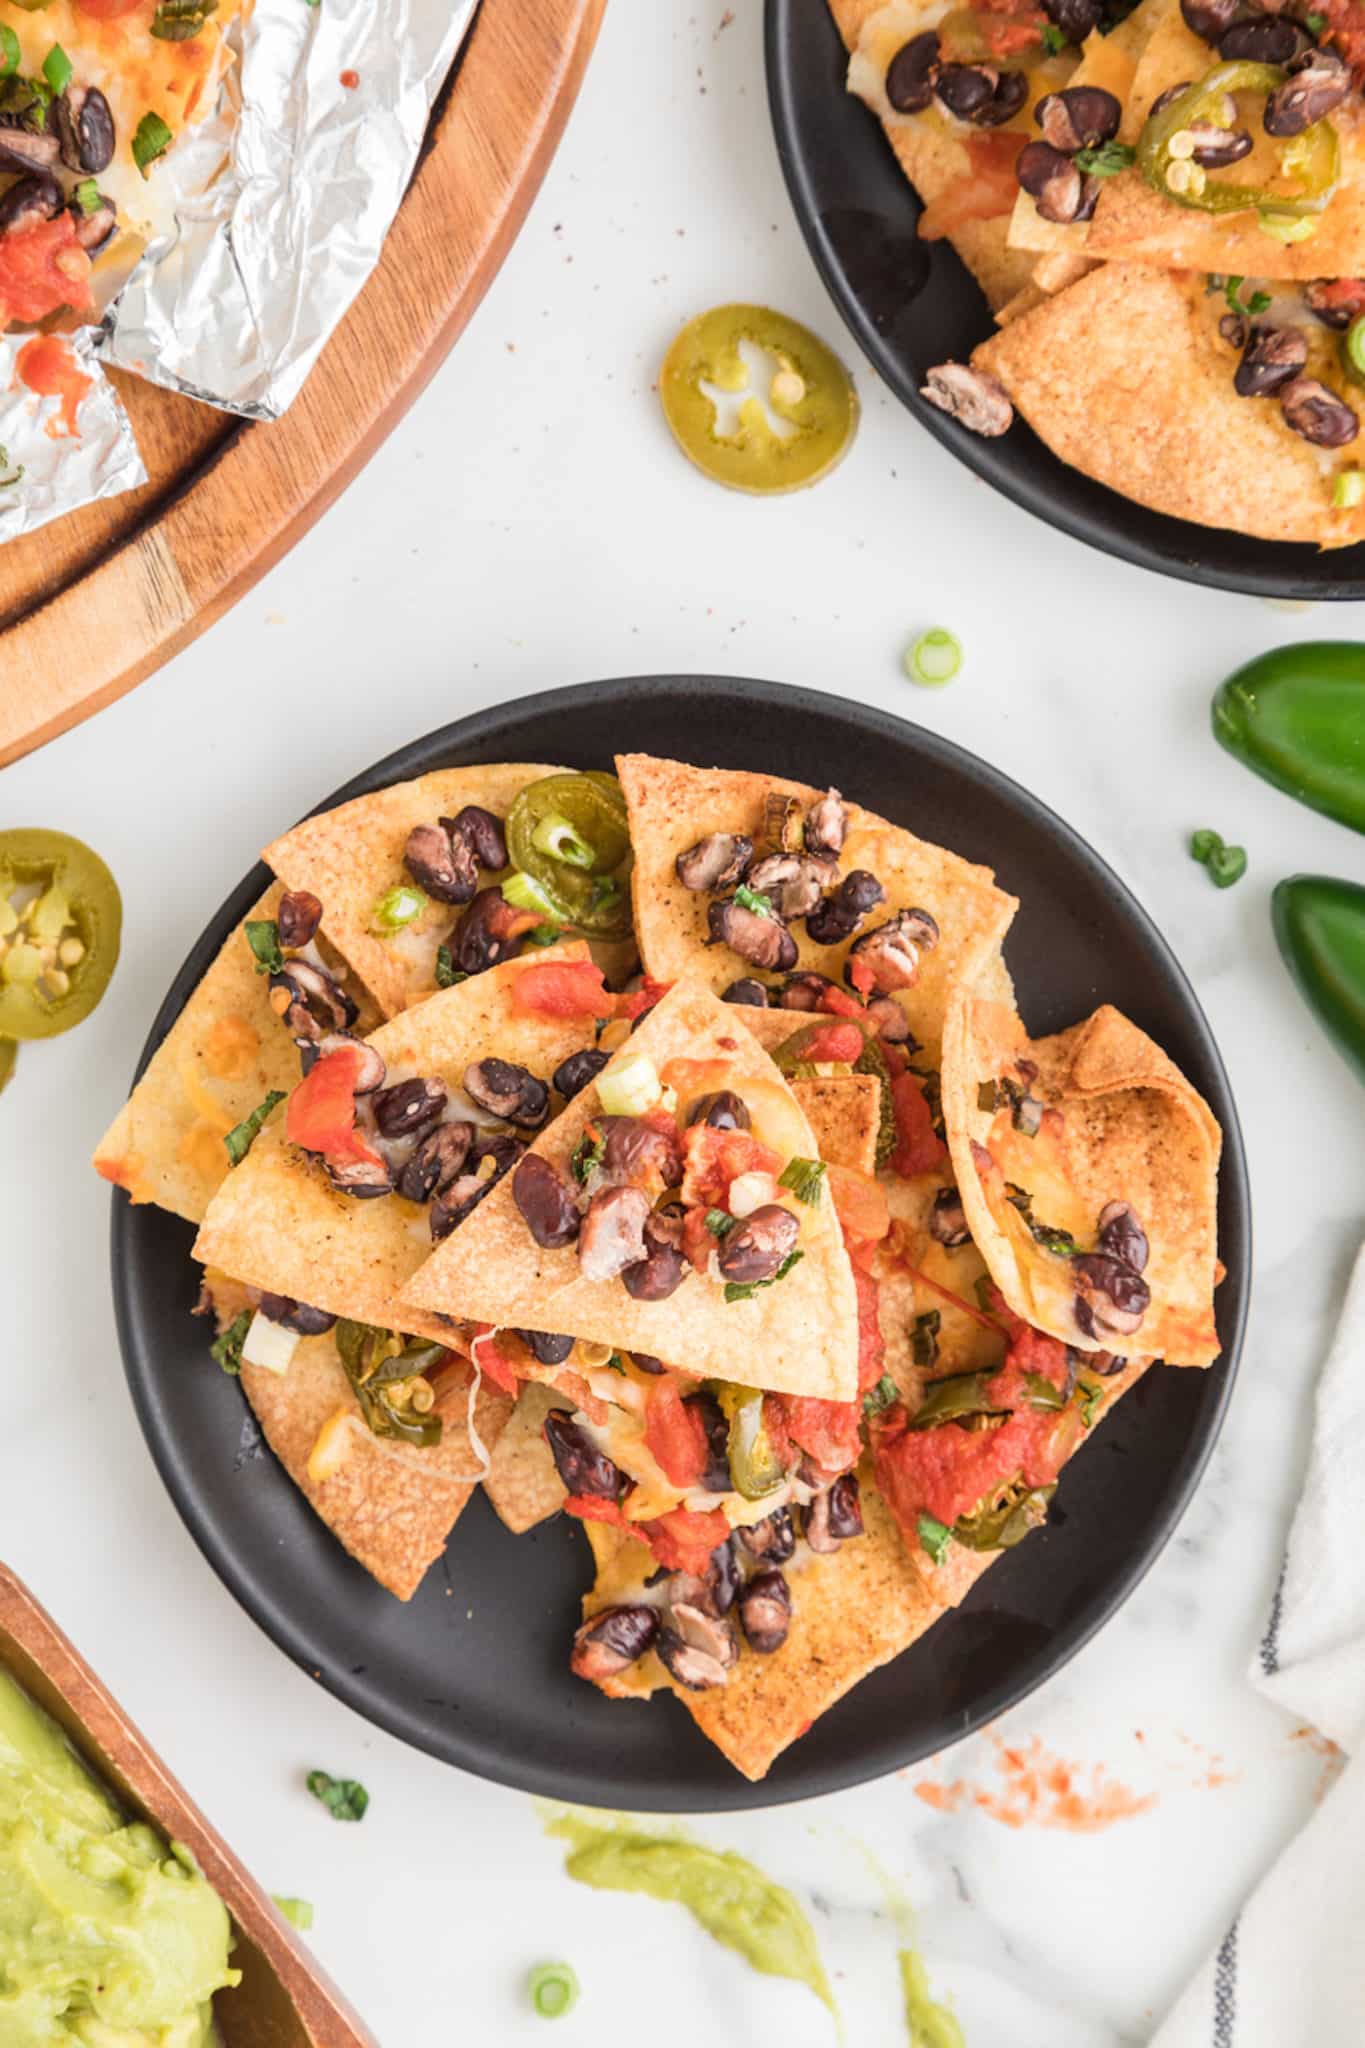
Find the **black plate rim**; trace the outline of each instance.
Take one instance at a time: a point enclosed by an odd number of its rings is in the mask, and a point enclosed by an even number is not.
[[[1365,568],[1353,575],[1342,574],[1338,565],[1353,558],[1365,564],[1365,542],[1342,550],[1323,551],[1307,543],[1272,542],[1238,535],[1251,564],[1244,570],[1218,568],[1199,557],[1209,529],[1140,507],[1142,518],[1170,537],[1168,547],[1152,546],[1127,526],[1135,507],[1118,493],[1095,484],[1094,488],[1115,511],[1108,520],[1052,500],[1044,480],[999,459],[998,444],[967,432],[922,398],[916,382],[887,343],[857,295],[824,228],[807,160],[799,144],[798,85],[789,56],[788,27],[795,10],[816,7],[827,13],[827,0],[765,0],[765,64],[768,100],[776,147],[788,195],[807,247],[836,310],[887,387],[944,448],[1002,496],[1069,537],[1123,562],[1202,587],[1268,598],[1346,602],[1365,598]]]
[[[420,1719],[367,1683],[367,1673],[329,1665],[272,1595],[272,1588],[244,1570],[226,1537],[221,1542],[177,1457],[158,1392],[155,1359],[140,1343],[128,1240],[135,1210],[118,1189],[111,1190],[110,1254],[117,1335],[133,1406],[156,1469],[199,1551],[242,1608],[299,1669],[363,1718],[415,1748],[490,1781],[532,1794],[586,1805],[681,1813],[765,1808],[843,1791],[935,1755],[1004,1713],[1053,1677],[1115,1616],[1162,1554],[1191,1502],[1223,1426],[1235,1386],[1247,1323],[1252,1271],[1252,1224],[1246,1155],[1234,1098],[1215,1038],[1188,978],[1151,916],[1106,861],[1041,799],[981,757],[924,727],[834,694],[757,678],[645,675],[565,686],[475,711],[406,743],[323,798],[308,816],[426,770],[431,756],[495,760],[500,727],[648,691],[673,692],[680,686],[719,705],[739,694],[784,714],[838,710],[868,731],[903,744],[908,733],[931,767],[943,765],[967,774],[1050,833],[1114,895],[1162,961],[1222,1095],[1223,1152],[1220,1167],[1220,1206],[1225,1205],[1246,1255],[1224,1282],[1230,1337],[1217,1369],[1223,1374],[1218,1397],[1179,1463],[1173,1488],[1131,1560],[1082,1624],[1072,1623],[1042,1670],[1003,1680],[957,1716],[933,1751],[914,1741],[869,1763],[858,1755],[807,1772],[798,1784],[747,1781],[736,1772],[720,1793],[699,1793],[680,1775],[667,1793],[614,1780],[607,1796],[597,1778],[522,1755],[510,1756],[463,1739],[457,1727],[434,1737]],[[269,884],[269,870],[258,861],[205,925],[160,1005],[135,1069],[134,1086],[230,929]]]

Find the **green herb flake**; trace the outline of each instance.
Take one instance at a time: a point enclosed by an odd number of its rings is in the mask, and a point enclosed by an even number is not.
[[[953,1533],[949,1527],[923,1511],[918,1517],[917,1529],[921,1546],[936,1567],[943,1564]]]
[[[818,1201],[826,1174],[825,1162],[796,1156],[792,1158],[778,1179],[778,1185],[792,1193],[803,1205],[813,1205]]]
[[[1316,11],[1310,11],[1303,17],[1304,25],[1313,37],[1320,37],[1328,23],[1328,17],[1323,13]]]
[[[912,1359],[916,1366],[927,1370],[937,1363],[941,1322],[941,1311],[933,1310],[916,1316],[911,1335]]]
[[[547,923],[535,927],[523,935],[526,944],[536,948],[544,948],[556,944],[562,935],[560,928]]]
[[[863,1413],[869,1417],[883,1412],[899,1399],[899,1390],[895,1381],[889,1374],[883,1374],[879,1381],[863,1397]]]
[[[84,217],[88,217],[98,211],[102,203],[96,179],[88,178],[81,181],[75,186],[72,197]]]
[[[1097,1409],[1104,1396],[1104,1387],[1100,1381],[1079,1380],[1077,1390],[1082,1426],[1088,1430],[1094,1425]]]
[[[6,23],[0,26],[0,77],[10,77],[16,73],[21,59],[21,48],[14,30]]]
[[[723,1239],[737,1226],[739,1219],[722,1210],[710,1207],[706,1212],[704,1220],[706,1229],[715,1237]]]
[[[272,1089],[252,1112],[225,1135],[224,1142],[232,1168],[238,1166],[246,1156],[260,1130],[278,1103],[284,1100],[286,1091]]]
[[[306,1780],[307,1788],[325,1807],[336,1821],[357,1822],[362,1819],[369,1805],[369,1796],[364,1786],[355,1780],[334,1778],[325,1771],[315,1770],[308,1773]]]
[[[1132,165],[1136,159],[1136,151],[1132,146],[1110,141],[1093,148],[1079,150],[1072,159],[1082,174],[1102,178],[1115,176]]]
[[[559,2017],[568,2013],[578,2001],[580,1988],[576,1973],[566,1962],[539,1964],[528,1973],[527,1989],[534,2011],[541,2017]]]
[[[740,884],[735,892],[734,901],[738,906],[758,915],[772,919],[776,919],[771,900],[766,894],[751,889],[746,885]]]
[[[253,1319],[253,1312],[245,1308],[220,1335],[210,1347],[210,1355],[228,1376],[239,1376],[241,1369],[243,1347]]]
[[[277,1909],[290,1925],[299,1931],[307,1932],[312,1928],[314,1920],[314,1908],[308,1900],[291,1896],[271,1895]]]
[[[1049,56],[1060,55],[1067,47],[1067,38],[1055,23],[1049,22],[1042,28],[1041,39],[1045,50]]]
[[[203,30],[210,15],[217,11],[218,0],[160,0],[149,29],[153,37],[169,41],[187,41],[196,38]]]
[[[727,1283],[724,1290],[724,1299],[727,1304],[749,1298],[761,1288],[767,1288],[780,1282],[804,1256],[803,1250],[797,1249],[789,1253],[770,1279],[751,1283]]]
[[[55,95],[62,95],[73,76],[73,66],[69,57],[60,44],[54,43],[43,62],[43,75]]]
[[[580,1184],[586,1183],[592,1170],[601,1164],[605,1154],[605,1136],[599,1135],[594,1138],[586,1130],[570,1159],[571,1171]]]
[[[132,141],[132,155],[139,170],[146,176],[152,163],[165,153],[173,139],[173,132],[159,114],[149,111],[142,116]]]
[[[278,923],[274,920],[246,920],[243,927],[247,942],[254,957],[258,973],[276,974],[282,972],[285,962],[279,939]]]
[[[456,985],[469,977],[466,971],[455,969],[451,948],[445,944],[438,946],[435,963],[435,980],[437,988],[446,988]]]

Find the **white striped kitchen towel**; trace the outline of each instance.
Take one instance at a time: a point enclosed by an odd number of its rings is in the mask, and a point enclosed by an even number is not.
[[[1251,1895],[1240,1915],[1158,2032],[1151,2048],[1365,2048],[1365,1515],[1365,1252],[1362,1248],[1317,1393],[1313,1439],[1304,1490],[1292,1524],[1284,1571],[1252,1675],[1260,1690],[1343,1748],[1351,1760],[1336,1786]]]

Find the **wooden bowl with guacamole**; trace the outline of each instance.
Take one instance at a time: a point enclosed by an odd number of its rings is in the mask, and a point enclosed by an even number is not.
[[[378,2048],[372,2036],[322,1973],[267,1897],[24,1585],[0,1564],[0,1983],[21,2044],[70,2037],[72,2042],[174,2042],[176,2048]],[[100,1915],[117,1913],[119,1936],[116,1966],[101,1960]]]

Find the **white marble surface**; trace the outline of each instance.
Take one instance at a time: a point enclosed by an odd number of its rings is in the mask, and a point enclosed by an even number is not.
[[[573,1959],[585,1996],[554,2039],[587,2044],[624,2027],[669,2048],[709,2041],[833,2042],[833,2028],[801,1991],[753,1977],[673,1908],[591,1894],[568,1883],[528,1801],[406,1751],[312,1687],[241,1613],[196,1552],[157,1480],[123,1388],[110,1307],[106,1192],[85,1167],[166,984],[203,920],[269,835],[361,764],[459,712],[569,680],[648,670],[761,673],[845,694],[921,720],[994,759],[1059,809],[1114,863],[1164,927],[1208,1007],[1242,1107],[1254,1184],[1259,1257],[1251,1335],[1227,1432],[1176,1540],[1112,1626],[997,1733],[1106,1772],[1152,1806],[1097,1833],[1008,1825],[976,1806],[943,1815],[915,1795],[925,1775],[998,1784],[989,1735],[922,1770],[815,1804],[697,1827],[705,1840],[738,1846],[811,1899],[853,2042],[902,2041],[890,1928],[858,1844],[873,1847],[915,1900],[935,1984],[952,1993],[972,2047],[1105,2048],[1142,2041],[1260,1869],[1311,1808],[1322,1762],[1246,1684],[1300,1471],[1312,1381],[1361,1217],[1365,1100],[1303,1009],[1276,961],[1266,910],[1273,880],[1297,868],[1361,874],[1361,843],[1246,777],[1207,737],[1208,694],[1224,671],[1270,642],[1365,626],[1358,607],[1308,618],[1146,577],[1054,535],[971,480],[856,366],[866,411],[860,441],[840,472],[811,494],[765,504],[715,491],[674,454],[650,386],[663,346],[686,315],[732,297],[764,299],[806,319],[851,356],[789,215],[766,118],[758,0],[696,8],[616,0],[565,144],[516,249],[459,347],[405,423],[315,532],[221,625],[129,698],[0,777],[0,821],[69,827],[100,847],[122,883],[128,924],[118,980],[92,1023],[48,1047],[27,1050],[0,1110],[8,1345],[0,1476],[0,1552],[39,1592],[268,1886],[316,1902],[315,1948],[391,2048],[541,2039],[519,1996],[522,1972],[549,1954]],[[967,666],[949,691],[916,692],[897,667],[908,637],[939,621],[963,636]],[[314,1763],[365,1779],[374,1803],[362,1828],[339,1831],[300,1787]],[[1185,857],[1182,835],[1207,823],[1249,847],[1248,878],[1223,895]]]

